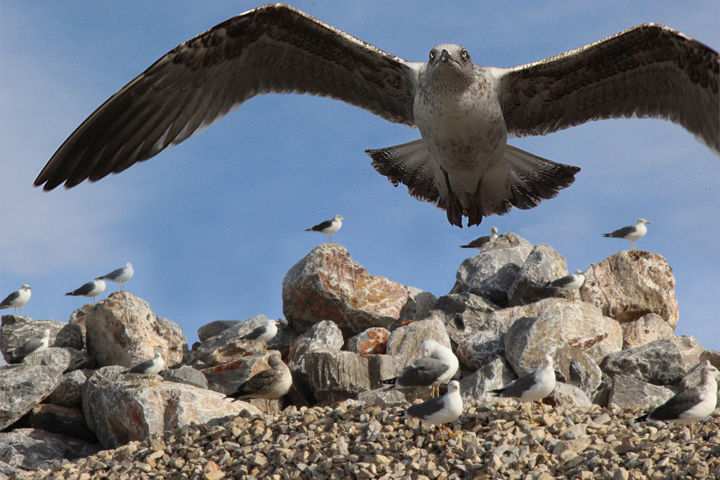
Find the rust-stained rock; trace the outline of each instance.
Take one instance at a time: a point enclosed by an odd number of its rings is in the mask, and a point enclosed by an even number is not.
[[[622,323],[623,333],[623,349],[627,349],[636,348],[660,339],[672,337],[674,328],[656,313],[649,313],[633,321]]]
[[[303,333],[316,323],[323,320],[331,320],[339,326],[345,337],[350,337],[368,328],[378,326],[387,327],[399,318],[402,309],[408,301],[408,292],[404,286],[382,277],[370,275],[366,269],[352,259],[348,251],[339,244],[326,243],[317,247],[288,271],[283,280],[282,294],[283,302],[283,312],[289,323],[298,333]]]
[[[380,327],[371,327],[356,335],[347,342],[346,350],[363,355],[374,354],[385,354],[387,345],[388,337],[390,333],[387,329]]]
[[[428,319],[412,322],[407,325],[399,327],[391,332],[387,341],[387,355],[400,355],[407,358],[411,361],[422,356],[421,344],[426,340],[434,340],[446,347],[451,348],[450,340],[442,320],[436,317],[430,317]]]
[[[135,362],[141,362],[153,357],[156,351],[160,351],[168,368],[180,363],[183,359],[183,354],[187,347],[187,343],[183,333],[179,326],[170,320],[158,317],[147,302],[127,292],[115,292],[93,306],[85,316],[88,352],[96,361],[98,366],[117,365],[130,366]]]
[[[536,369],[545,355],[549,352],[561,353],[569,348],[584,352],[598,365],[608,353],[620,351],[622,347],[622,329],[616,321],[602,315],[600,309],[590,304],[557,298],[548,298],[526,306],[513,307],[503,314],[516,319],[509,328],[504,338],[506,358],[519,376],[526,374]]]
[[[220,393],[180,383],[162,381],[157,375],[150,378],[141,375],[123,374],[124,368],[115,366],[100,368],[88,380],[83,395],[83,412],[88,426],[94,431],[104,448],[114,448],[133,440],[143,440],[154,434],[182,427],[192,423],[201,424],[215,418],[238,414],[245,410],[255,413],[261,413],[257,408],[244,401],[233,401]]]
[[[246,381],[253,375],[263,370],[270,368],[267,360],[273,351],[267,352],[260,352],[247,356],[238,358],[233,361],[203,369],[202,372],[206,377],[209,389],[228,395],[236,391],[238,387]]]
[[[586,281],[579,291],[583,302],[591,303],[599,307],[605,316],[613,318],[620,322],[628,322],[636,320],[649,313],[655,313],[661,316],[670,327],[675,328],[679,317],[678,304],[675,294],[675,281],[671,267],[663,257],[657,254],[636,250],[624,250],[609,257],[598,264],[592,264],[585,273]]]

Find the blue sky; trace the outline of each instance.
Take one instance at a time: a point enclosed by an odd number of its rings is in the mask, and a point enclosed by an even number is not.
[[[487,218],[480,227],[458,229],[449,225],[442,210],[410,198],[404,187],[395,188],[372,169],[363,149],[389,146],[420,138],[416,130],[390,123],[363,110],[336,101],[306,96],[270,95],[254,98],[206,131],[144,163],[96,183],[45,193],[31,184],[57,147],[97,106],[162,55],[186,39],[259,4],[240,1],[188,2],[43,2],[3,1],[0,7],[0,219],[0,296],[31,283],[34,295],[24,312],[33,317],[65,321],[85,300],[62,294],[131,260],[137,272],[126,288],[149,302],[158,314],[180,324],[192,344],[198,327],[215,319],[243,319],[262,313],[275,318],[282,317],[281,282],[286,271],[326,237],[303,230],[337,213],[349,218],[335,239],[372,273],[443,296],[453,286],[457,267],[468,253],[457,246],[498,227],[501,232],[512,231],[534,243],[549,243],[567,258],[569,270],[583,269],[628,246],[627,242],[603,238],[599,235],[644,217],[653,223],[637,246],[667,257],[676,277],[681,319],[675,333],[695,335],[706,348],[720,349],[720,158],[679,126],[661,120],[615,120],[595,122],[546,136],[512,140],[512,144],[541,156],[583,168],[572,186],[535,209]],[[409,60],[424,61],[432,45],[448,42],[464,44],[477,64],[509,67],[538,60],[597,40],[645,21],[664,23],[720,50],[720,5],[716,1],[694,2],[691,9],[678,1],[628,2],[300,2],[293,5],[382,49]]]

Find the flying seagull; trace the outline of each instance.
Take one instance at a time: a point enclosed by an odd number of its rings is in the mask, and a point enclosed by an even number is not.
[[[8,295],[5,299],[0,302],[0,309],[13,308],[16,314],[19,308],[21,316],[22,314],[22,307],[30,300],[31,296],[31,288],[28,284],[23,284],[20,289],[15,291]]]
[[[547,396],[554,390],[556,381],[553,364],[553,357],[549,354],[544,357],[541,368],[515,380],[509,384],[499,389],[491,390],[491,392],[501,397],[512,397],[527,402],[531,402],[531,413],[534,422],[534,401],[540,401]],[[540,402],[541,407],[544,413],[544,405]]]
[[[432,398],[422,403],[413,405],[407,408],[404,415],[407,416],[419,418],[429,423],[441,426],[441,429],[445,428],[443,424],[455,421],[459,417],[462,412],[463,404],[460,392],[460,385],[458,381],[454,380],[448,384],[448,390],[446,394],[442,396]],[[449,436],[454,436],[450,432]]]
[[[528,210],[572,183],[579,168],[550,161],[506,144],[508,136],[542,135],[597,119],[637,116],[664,118],[679,124],[720,153],[719,56],[714,50],[691,38],[662,25],[646,23],[599,41],[547,59],[511,68],[475,65],[467,49],[455,44],[439,44],[430,50],[427,62],[412,62],[383,51],[291,7],[273,3],[240,14],[177,46],[104,102],[61,144],[34,182],[48,191],[63,183],[68,189],[87,179],[94,181],[125,169],[187,139],[255,95],[270,93],[302,93],[330,97],[363,108],[389,121],[419,128],[421,139],[393,147],[368,150],[374,168],[396,185],[403,182],[411,195],[446,210],[449,223],[460,226],[464,215],[472,226],[491,214],[506,214],[513,206]]]
[[[630,241],[632,250],[635,250],[635,241],[643,237],[647,232],[646,224],[650,224],[650,222],[640,217],[634,225],[623,227],[610,233],[601,234],[604,236],[602,237],[626,239]]]
[[[22,345],[15,348],[12,353],[13,358],[15,361],[19,361],[33,353],[44,351],[49,347],[50,329],[44,329],[41,337],[29,340]]]
[[[647,414],[637,418],[636,422],[651,420],[656,420],[690,425],[691,440],[695,440],[692,426],[693,422],[702,420],[713,413],[717,404],[717,377],[718,371],[706,360],[702,366],[702,382],[694,388],[680,392],[661,405],[657,407]]]
[[[272,354],[268,359],[270,369],[263,370],[254,375],[241,385],[230,396],[239,399],[255,398],[272,399],[276,399],[281,397],[287,393],[292,385],[292,376],[290,371],[278,354]]]
[[[465,245],[461,245],[461,248],[473,248],[478,250],[482,250],[484,246],[492,242],[498,238],[498,230],[496,227],[492,227],[491,234],[487,236],[483,236],[476,239]]]
[[[269,319],[266,322],[266,323],[256,328],[242,338],[248,340],[256,340],[263,343],[264,349],[267,350],[267,342],[274,338],[278,331],[277,326],[279,322]]]
[[[106,282],[102,279],[97,279],[92,281],[91,281],[84,284],[80,287],[72,291],[65,294],[67,296],[83,296],[90,297],[93,304],[95,297],[103,293],[106,287]]]
[[[327,234],[329,238],[329,241],[331,241],[331,235],[336,232],[341,228],[343,220],[348,220],[340,215],[334,215],[332,219],[324,221],[323,222],[305,230]]]
[[[584,284],[585,280],[585,276],[581,270],[575,270],[574,274],[571,274],[554,280],[546,283],[546,287],[550,288],[554,288],[564,290],[573,290],[578,289]]]
[[[450,381],[456,373],[459,367],[459,361],[450,348],[444,346],[433,340],[426,340],[421,344],[422,357],[417,359],[410,365],[406,367],[398,377],[383,380],[383,384],[390,384],[401,389],[406,388],[431,386],[435,397],[439,394],[439,385]]]
[[[120,283],[121,291],[123,291],[125,282],[132,278],[134,274],[134,270],[132,264],[129,262],[127,262],[124,267],[116,269],[109,273],[102,276],[96,278],[96,280],[108,280],[113,282]]]
[[[124,372],[125,373],[148,375],[158,374],[165,369],[165,363],[163,358],[160,352],[156,352],[154,357],[139,364],[135,366]]]

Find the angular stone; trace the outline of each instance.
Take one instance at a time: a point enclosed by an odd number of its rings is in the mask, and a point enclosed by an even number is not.
[[[344,342],[341,330],[335,323],[329,320],[325,320],[317,323],[304,333],[295,338],[290,348],[289,358],[291,363],[299,361],[304,354],[316,351],[326,351],[330,352],[339,351],[342,347]]]
[[[450,293],[458,293],[469,292],[486,298],[495,304],[503,307],[508,305],[509,301],[508,293],[532,248],[531,244],[512,233],[508,233],[501,236],[492,243],[489,249],[462,262],[456,273],[456,282]]]
[[[349,405],[357,405],[363,407],[386,407],[401,404],[406,404],[408,401],[405,394],[401,390],[392,388],[377,388],[361,392],[360,392],[355,400],[347,400]]]
[[[104,448],[114,448],[130,441],[146,439],[154,434],[182,427],[192,423],[201,424],[215,418],[238,414],[243,411],[259,414],[260,410],[244,401],[231,401],[224,394],[179,383],[161,381],[154,385],[148,379],[138,378],[134,375],[123,375],[123,368],[115,366],[100,368],[89,378],[83,394],[83,412],[88,425],[96,434]]]
[[[613,353],[607,357],[601,365],[603,372],[612,378],[618,375],[633,376],[639,380],[657,385],[677,385],[691,368],[698,364],[704,349],[692,336],[681,336],[658,340],[636,348]]]
[[[305,369],[310,385],[316,398],[321,402],[328,403],[340,401],[350,398],[354,398],[361,392],[369,390],[375,387],[385,378],[392,378],[400,373],[393,357],[386,355],[373,355],[365,356],[345,351],[337,352],[311,352],[304,355]]]
[[[40,429],[22,428],[0,433],[0,461],[24,470],[37,470],[50,468],[62,459],[71,460],[92,455],[99,451],[98,447],[78,439]]]
[[[472,333],[458,339],[458,344],[456,354],[463,365],[472,370],[476,370],[499,356],[505,355],[505,346],[504,337],[514,320],[506,310],[500,310],[488,316],[484,323],[476,326],[476,330]]]
[[[558,381],[556,381],[556,385],[554,390],[549,396],[552,401],[557,405],[568,407],[588,407],[592,406],[592,402],[582,389],[574,385]]]
[[[679,317],[678,304],[675,294],[675,281],[671,267],[661,255],[639,250],[624,250],[609,257],[598,264],[592,264],[585,273],[586,281],[580,291],[583,302],[591,303],[599,307],[605,316],[613,318],[620,322],[628,322],[633,321],[649,313],[655,313],[661,316],[670,327],[675,328]]]
[[[23,345],[31,339],[41,338],[44,329],[50,329],[50,346],[65,347],[81,350],[84,345],[81,331],[78,326],[53,320],[37,320],[21,315],[3,315],[0,330],[0,349],[6,361],[10,363],[16,360],[12,356],[12,351],[17,347]]]
[[[708,349],[703,352],[700,357],[700,362],[707,360],[717,369],[720,370],[720,351]]]
[[[23,359],[22,363],[30,365],[44,365],[53,367],[65,372],[71,371],[84,368],[91,368],[95,366],[95,362],[85,351],[81,351],[65,347],[51,347],[43,351],[30,354]]]
[[[506,358],[518,375],[523,375],[536,369],[547,352],[556,352],[571,347],[584,352],[598,364],[608,354],[619,351],[622,346],[622,330],[618,323],[610,318],[603,316],[598,308],[593,305],[556,298],[548,298],[526,306],[513,307],[511,311],[512,317],[517,318],[509,328],[504,338]]]
[[[346,345],[346,350],[363,355],[374,354],[385,354],[386,352],[387,343],[390,333],[387,329],[380,327],[371,327],[349,339]]]
[[[649,313],[633,321],[622,323],[623,333],[623,349],[627,349],[636,348],[660,339],[672,337],[674,328],[656,313]]]
[[[130,367],[135,362],[143,362],[153,357],[156,351],[160,351],[168,368],[180,363],[187,348],[187,342],[179,326],[170,320],[158,317],[147,302],[127,292],[115,292],[92,307],[85,317],[87,336],[88,352],[96,361],[98,366],[119,365]]]
[[[614,404],[622,408],[634,406],[640,406],[653,408],[665,402],[675,394],[673,390],[646,382],[633,375],[616,375],[613,380],[613,386],[610,392],[609,402]]]
[[[76,408],[45,403],[36,406],[24,417],[23,421],[29,428],[37,428],[52,432],[61,434],[80,439],[89,443],[98,443],[97,436],[87,427],[81,408]]]
[[[227,363],[203,369],[202,372],[207,380],[207,388],[228,395],[234,392],[246,381],[253,375],[270,367],[267,361],[273,351],[256,353],[250,356],[242,357]]]
[[[567,275],[567,262],[560,254],[549,245],[539,244],[534,247],[527,257],[509,291],[510,305],[522,305],[532,303],[539,300],[555,296],[571,299],[580,299],[578,291],[564,291],[548,288],[545,283]]]
[[[0,367],[0,430],[4,429],[19,419],[44,399],[56,388],[60,381],[62,372],[57,369],[46,366],[14,365]]]
[[[198,337],[201,343],[210,338],[215,336],[219,334],[225,330],[242,322],[238,320],[216,320],[202,326],[198,329]]]
[[[400,355],[413,360],[422,356],[421,344],[426,340],[434,340],[446,347],[451,348],[450,340],[444,325],[443,321],[438,318],[432,318],[428,319],[412,322],[405,326],[400,327],[392,331],[389,336],[387,342],[387,355]]]
[[[486,330],[486,321],[490,314],[500,308],[481,296],[466,292],[457,294],[450,294],[440,297],[430,315],[442,318],[447,332],[454,344],[460,344],[462,340],[480,330]]]
[[[206,389],[208,388],[208,382],[204,374],[198,370],[186,365],[185,365],[175,369],[170,369],[163,372],[163,378],[167,381],[188,384],[199,388]]]
[[[555,352],[555,362],[556,378],[558,381],[568,383],[579,388],[588,396],[592,395],[595,390],[600,386],[602,378],[602,372],[600,368],[590,355],[583,351],[571,346],[567,346],[560,349]]]
[[[314,324],[323,320],[331,320],[339,326],[345,336],[349,337],[371,327],[381,326],[386,328],[399,318],[402,309],[408,301],[408,292],[404,286],[382,277],[370,275],[367,270],[352,259],[348,251],[340,245],[333,243],[326,243],[317,247],[288,271],[283,280],[282,294],[283,302],[283,312],[289,323],[298,333],[304,333]]]
[[[86,373],[82,370],[73,370],[62,375],[59,383],[49,396],[45,399],[49,403],[64,406],[77,406],[81,404],[82,394],[82,390],[87,379]]]
[[[256,340],[244,340],[243,338],[260,326],[266,324],[269,319],[264,315],[257,315],[223,330],[218,334],[205,340],[193,353],[193,361],[213,366],[231,362],[246,356],[265,351],[265,344]],[[269,342],[267,346],[271,350],[274,339]]]
[[[464,377],[460,381],[460,388],[461,394],[464,399],[477,399],[488,400],[495,397],[489,392],[494,389],[499,389],[513,381],[517,376],[503,358],[498,356],[484,365],[472,374]]]
[[[408,296],[407,301],[401,310],[398,322],[405,322],[419,320],[427,317],[437,301],[437,299],[432,293],[423,291],[415,287],[405,286]]]

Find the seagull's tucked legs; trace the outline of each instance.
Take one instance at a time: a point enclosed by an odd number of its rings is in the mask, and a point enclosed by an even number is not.
[[[451,224],[462,227],[462,218],[463,208],[458,198],[453,191],[449,180],[448,173],[444,170],[442,170],[444,177],[448,195],[447,198],[446,212],[448,220]]]

